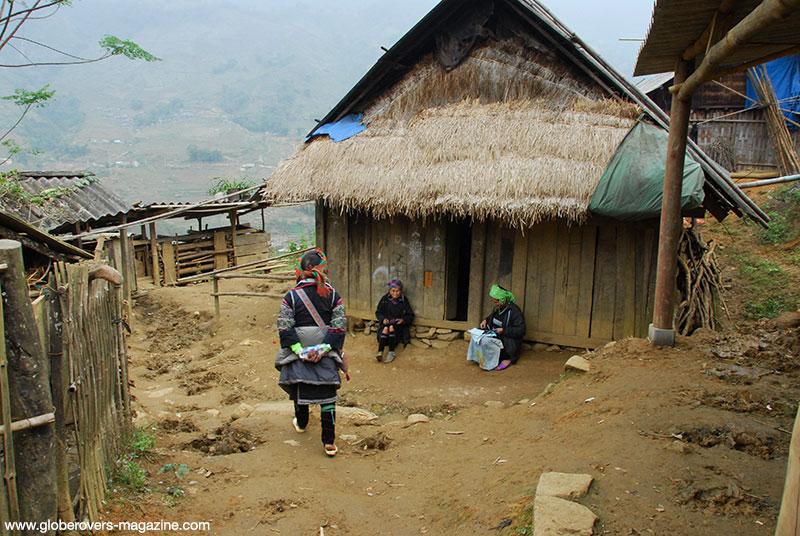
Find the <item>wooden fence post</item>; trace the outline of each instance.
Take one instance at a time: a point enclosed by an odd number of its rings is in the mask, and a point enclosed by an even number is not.
[[[50,306],[49,329],[49,343],[48,350],[51,367],[50,385],[56,418],[55,423],[55,431],[57,444],[56,453],[56,475],[58,519],[65,521],[75,521],[69,490],[67,455],[67,436],[66,423],[68,412],[68,369],[63,350],[63,316],[58,288],[55,277],[51,274],[48,284],[48,298]]]
[[[0,405],[2,409],[2,423],[4,427],[3,438],[4,464],[4,481],[2,503],[3,513],[9,521],[20,521],[16,477],[15,459],[13,445],[13,436],[8,375],[8,365],[5,340],[5,332],[2,299],[0,300]],[[0,275],[9,267],[4,262],[0,267]],[[2,526],[2,535],[10,534]],[[2,285],[0,285],[0,294],[2,291]]]
[[[10,405],[12,419],[19,420],[50,413],[53,406],[49,386],[50,367],[43,350],[29,297],[22,256],[22,248],[20,242],[3,239],[0,243],[0,264],[5,263],[9,268],[0,274],[4,320],[5,326],[15,326],[10,330],[6,330],[5,340],[8,362],[9,390],[12,394]],[[25,476],[17,480],[20,520],[32,522],[40,522],[57,519],[57,508],[56,495],[51,490],[56,490],[55,469],[55,431],[53,426],[46,425],[16,433],[14,437],[14,453],[17,474]]]

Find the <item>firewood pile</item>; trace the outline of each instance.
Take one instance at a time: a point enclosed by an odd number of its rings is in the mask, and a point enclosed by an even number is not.
[[[696,228],[692,227],[683,229],[678,252],[678,275],[677,286],[680,298],[676,313],[676,329],[683,335],[689,335],[699,328],[716,329],[719,325],[718,309],[719,305],[728,312],[720,291],[721,287],[720,270],[717,264],[715,253],[716,244],[713,240],[704,244]]]

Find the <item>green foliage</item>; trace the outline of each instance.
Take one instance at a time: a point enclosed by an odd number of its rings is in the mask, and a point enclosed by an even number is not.
[[[290,252],[294,252],[303,250],[313,246],[315,243],[315,231],[311,231],[309,234],[302,233],[299,238],[297,242],[290,240],[287,245]]]
[[[195,145],[190,145],[187,149],[189,160],[191,162],[198,162],[211,163],[223,161],[223,153],[219,150],[209,150],[200,148]]]
[[[765,205],[766,211],[772,220],[768,228],[759,232],[759,238],[762,242],[774,245],[783,244],[797,237],[800,224],[800,187],[795,186],[780,189],[773,194]]]
[[[32,91],[21,89],[16,89],[13,95],[6,96],[2,97],[2,100],[8,100],[19,106],[30,107],[28,106],[40,107],[44,106],[46,101],[53,97],[56,91],[46,91],[50,84],[48,84],[38,91]]]
[[[87,185],[98,180],[96,177],[85,177],[76,182],[76,186],[72,187],[54,188],[43,190],[36,194],[32,194],[23,189],[16,170],[9,172],[0,173],[0,197],[4,198],[7,202],[23,206],[43,206],[50,201],[69,195],[74,192],[80,187]]]
[[[146,472],[141,468],[135,460],[131,459],[125,459],[118,461],[117,465],[111,473],[110,484],[117,484],[127,488],[134,493],[144,493],[148,491],[146,483]]]
[[[156,446],[156,438],[154,435],[150,434],[144,429],[137,429],[131,442],[130,446],[131,452],[135,458],[147,456],[151,450]]]
[[[798,303],[796,299],[790,296],[778,296],[776,297],[769,297],[758,302],[750,303],[745,306],[745,310],[748,316],[753,319],[762,319],[773,318],[784,312],[796,310]]]
[[[254,185],[253,181],[247,177],[229,179],[224,177],[213,177],[208,180],[212,182],[212,185],[207,192],[211,195],[218,193],[228,193],[233,190],[241,190],[246,189]]]
[[[108,56],[122,55],[130,59],[140,59],[148,62],[161,61],[161,59],[149,53],[131,41],[123,40],[111,35],[107,35],[99,41],[99,45],[105,50]]]
[[[156,439],[154,435],[150,434],[144,429],[137,429],[127,444],[125,453],[117,462],[110,474],[110,485],[116,484],[122,486],[135,493],[145,493],[149,491],[147,487],[147,472],[139,466],[137,459],[147,457],[156,444]]]
[[[184,475],[188,474],[189,470],[187,464],[166,463],[156,474],[162,474],[170,472],[174,473],[177,478],[182,479]]]
[[[772,318],[785,311],[795,310],[799,304],[796,289],[792,289],[791,281],[788,275],[778,264],[764,259],[758,259],[742,254],[734,254],[733,258],[737,264],[742,281],[748,294],[756,298],[751,302],[745,305],[745,310],[749,318],[756,319]]]

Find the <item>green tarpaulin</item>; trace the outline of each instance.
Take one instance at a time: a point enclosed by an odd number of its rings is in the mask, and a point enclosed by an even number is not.
[[[588,207],[592,213],[621,220],[630,221],[654,218],[660,216],[664,180],[668,133],[659,127],[639,121],[625,137],[613,156],[594,193]],[[703,188],[704,176],[700,164],[687,155],[685,160],[681,201],[682,209],[699,208],[704,198]]]

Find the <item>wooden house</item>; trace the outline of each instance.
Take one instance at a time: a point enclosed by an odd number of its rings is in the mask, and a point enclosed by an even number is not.
[[[718,80],[701,85],[692,95],[690,119],[691,134],[700,147],[733,174],[735,178],[758,179],[776,177],[788,172],[781,165],[781,156],[773,140],[764,107],[755,105],[747,95],[747,75],[744,71],[723,76]],[[671,104],[669,88],[673,84],[674,72],[655,75],[637,84],[640,90],[645,93],[664,110],[669,112]],[[796,128],[797,112],[792,120],[795,127],[787,130],[795,154],[800,154],[800,128]],[[786,96],[780,95],[779,101],[782,108],[788,108]],[[794,85],[800,84],[797,78]]]
[[[444,0],[393,46],[322,120],[295,154],[283,161],[266,183],[265,198],[276,203],[316,199],[316,242],[329,256],[331,281],[344,298],[349,315],[374,319],[374,309],[390,278],[402,279],[419,324],[465,330],[475,326],[492,309],[487,290],[495,282],[513,291],[527,319],[526,339],[588,348],[628,336],[646,336],[652,314],[658,232],[658,219],[626,222],[593,216],[586,207],[614,151],[643,112],[663,128],[663,113],[534,0]],[[706,174],[706,206],[720,218],[730,210],[759,218],[757,211],[701,153]]]

